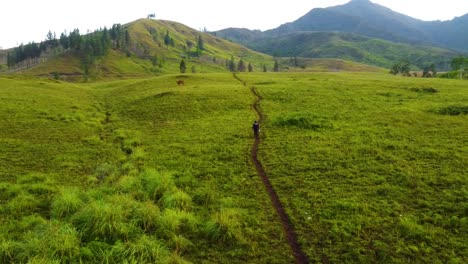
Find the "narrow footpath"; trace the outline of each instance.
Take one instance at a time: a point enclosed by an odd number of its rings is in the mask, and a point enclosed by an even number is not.
[[[298,242],[297,237],[290,220],[282,205],[280,200],[271,183],[261,163],[258,158],[258,149],[261,141],[260,133],[255,136],[255,140],[252,149],[251,153],[251,157],[253,164],[254,164],[258,174],[261,178],[266,190],[269,195],[274,208],[278,215],[282,224],[283,229],[285,233],[287,241],[295,257],[296,263],[300,264],[304,264],[309,263],[306,255],[302,251]],[[259,104],[262,98],[258,93],[254,87],[250,87],[251,91],[256,98],[253,107],[254,110],[259,117],[258,122],[261,125],[264,119],[264,116],[259,107]],[[245,82],[238,78],[238,76],[234,74],[234,78],[235,78],[244,84],[244,86],[247,86]]]

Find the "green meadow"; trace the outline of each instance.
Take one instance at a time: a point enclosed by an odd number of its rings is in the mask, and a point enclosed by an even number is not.
[[[241,73],[236,76],[245,82],[245,86],[229,73],[167,75],[151,78],[90,83],[71,83],[30,77],[0,76],[0,263],[294,263],[294,257],[286,241],[281,224],[251,160],[250,153],[253,142],[251,124],[257,117],[251,106],[256,98],[249,88],[253,86],[263,98],[259,106],[266,118],[262,124],[259,157],[294,227],[302,249],[312,263],[468,263],[468,182],[466,170],[468,163],[468,95],[465,81],[397,77],[379,73]],[[185,80],[185,85],[177,87],[176,80]]]

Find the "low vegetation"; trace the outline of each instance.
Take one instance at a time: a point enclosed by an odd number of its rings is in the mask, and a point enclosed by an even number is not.
[[[465,82],[433,79],[421,79],[363,74],[328,74],[306,74],[252,75],[244,76],[245,81],[256,88],[263,98],[262,109],[267,116],[266,123],[262,125],[263,139],[260,156],[273,184],[293,222],[304,250],[313,262],[340,263],[462,263],[467,262],[468,250],[465,242],[468,238],[467,189],[466,169],[468,153],[465,145],[468,126],[466,111],[467,94]]]
[[[15,263],[293,263],[294,259],[285,239],[281,225],[250,159],[250,149],[253,142],[251,124],[257,117],[251,107],[255,98],[248,88],[253,85],[263,98],[260,107],[266,118],[261,130],[260,159],[293,224],[302,248],[312,262],[349,263],[376,262],[407,263],[467,263],[468,217],[466,166],[467,97],[465,83],[457,80],[404,78],[383,73],[268,73],[238,73],[248,87],[228,73],[166,75],[152,78],[77,84],[13,75],[0,79],[0,262]],[[185,85],[177,86],[176,80],[184,80]]]

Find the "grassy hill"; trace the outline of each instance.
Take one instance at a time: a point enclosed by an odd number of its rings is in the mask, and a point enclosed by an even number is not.
[[[141,19],[123,26],[128,31],[129,43],[125,49],[111,49],[103,56],[97,58],[89,69],[89,79],[93,80],[106,79],[117,79],[125,77],[144,77],[179,72],[180,63],[183,58],[186,63],[187,72],[225,72],[227,63],[233,56],[237,63],[241,57],[245,63],[251,63],[255,70],[263,69],[263,65],[273,66],[273,57],[256,52],[237,44],[215,37],[209,34],[197,31],[179,23],[162,20]],[[49,54],[45,62],[24,71],[21,73],[39,76],[47,76],[52,77],[58,74],[62,79],[73,80],[83,79],[84,71],[82,55],[73,50],[68,50],[58,54]],[[203,42],[203,50],[197,51],[197,41],[200,36]],[[171,44],[165,42],[166,34],[171,39]]]
[[[55,51],[50,51],[37,60],[40,64],[16,72],[22,74],[77,82],[82,81],[111,80],[157,76],[165,74],[178,73],[181,60],[185,60],[187,72],[199,73],[214,72],[229,72],[228,66],[232,57],[237,65],[241,58],[246,65],[250,63],[255,71],[263,71],[265,65],[268,71],[272,71],[274,63],[274,58],[212,35],[195,30],[176,22],[161,20],[141,19],[123,26],[128,33],[128,42],[124,47],[118,48],[114,47],[107,50],[104,55],[95,57],[91,65],[85,67],[83,61],[87,58],[82,50],[69,49],[64,51],[60,47]],[[288,62],[289,58],[277,58],[283,70],[318,71],[374,71],[379,69],[348,61],[324,58],[320,60],[313,60],[301,58],[301,65],[296,64],[292,65]],[[203,50],[197,49],[199,38],[203,40]],[[170,40],[168,44],[166,37]]]
[[[260,159],[294,226],[301,246],[312,262],[354,263],[371,262],[413,263],[444,262],[463,263],[467,261],[466,168],[467,95],[465,82],[453,80],[404,78],[378,73],[244,73],[237,76],[248,84],[244,86],[229,73],[167,75],[151,78],[75,84],[16,75],[0,78],[0,263],[52,262],[121,263],[127,262],[150,263],[293,263],[294,259],[285,241],[282,228],[250,159],[250,152],[253,141],[250,125],[257,117],[251,107],[255,98],[248,87],[252,86],[264,97],[259,106],[266,117],[261,129]],[[185,86],[176,86],[176,79],[185,79]]]

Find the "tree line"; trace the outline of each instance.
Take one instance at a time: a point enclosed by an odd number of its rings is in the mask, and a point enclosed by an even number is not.
[[[56,34],[49,31],[46,36],[45,40],[39,43],[31,42],[27,44],[22,44],[8,53],[7,58],[8,67],[13,67],[17,64],[28,59],[33,59],[38,58],[45,53],[58,52],[62,52],[70,50],[77,52],[81,57],[86,71],[90,64],[98,57],[105,55],[110,48],[119,49],[126,49],[129,42],[129,34],[126,28],[125,28],[119,24],[114,24],[109,30],[106,27],[84,35],[80,34],[79,29],[75,29],[68,34],[64,32],[57,38]]]
[[[468,57],[460,56],[452,59],[450,64],[452,70],[439,76],[441,77],[446,78],[457,78],[464,79],[467,74],[468,66]],[[392,66],[390,70],[390,73],[395,75],[412,76],[411,71],[411,63],[408,59],[404,59],[397,63]],[[422,77],[433,77],[437,76],[437,72],[435,64],[431,63],[426,65],[422,69]],[[413,73],[414,77],[418,76],[417,73]]]

